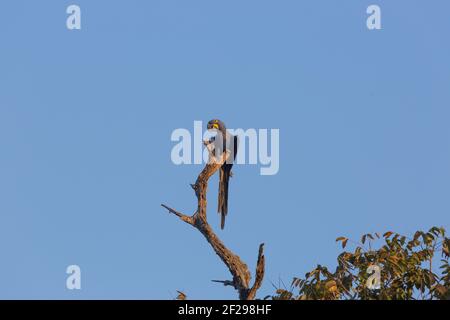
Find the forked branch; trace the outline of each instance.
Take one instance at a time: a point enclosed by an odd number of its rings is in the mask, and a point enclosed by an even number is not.
[[[264,244],[260,244],[254,285],[250,286],[251,274],[247,266],[240,258],[224,245],[208,223],[206,210],[207,206],[207,199],[206,197],[209,178],[217,171],[226,160],[228,153],[224,153],[222,157],[221,161],[211,161],[211,159],[215,159],[213,155],[210,155],[210,160],[198,176],[196,183],[191,186],[195,192],[197,199],[197,210],[192,216],[186,215],[170,207],[163,204],[161,205],[167,210],[195,228],[200,231],[212,247],[215,252],[225,264],[231,273],[233,280],[226,280],[224,281],[214,280],[214,282],[220,282],[227,286],[232,286],[238,291],[240,300],[251,300],[255,298],[257,290],[260,288],[263,280],[265,267],[264,248]]]

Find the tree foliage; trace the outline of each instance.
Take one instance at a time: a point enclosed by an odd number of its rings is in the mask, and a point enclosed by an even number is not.
[[[337,259],[337,267],[333,273],[327,267],[319,265],[302,278],[294,278],[290,289],[278,289],[273,299],[290,300],[346,300],[350,299],[373,300],[410,300],[414,299],[443,300],[450,299],[450,268],[449,261],[450,239],[446,237],[444,228],[433,227],[428,232],[418,231],[411,238],[392,232],[387,232],[382,235],[377,233],[363,235],[358,243],[345,237],[336,238],[344,250],[352,244],[354,250],[342,252]],[[379,269],[379,286],[373,286],[374,273],[370,272],[375,266]],[[378,244],[377,249],[373,248]]]

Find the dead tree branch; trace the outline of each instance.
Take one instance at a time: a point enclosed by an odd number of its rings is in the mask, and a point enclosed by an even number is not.
[[[213,174],[217,171],[226,160],[229,154],[225,153],[222,157],[221,161],[215,161],[214,155],[210,154],[210,160],[198,176],[196,183],[191,186],[195,192],[197,199],[197,210],[192,216],[186,215],[168,206],[161,204],[164,208],[198,230],[206,239],[216,253],[228,268],[234,280],[219,281],[217,280],[213,281],[222,283],[226,286],[232,286],[239,292],[239,299],[244,300],[251,300],[255,298],[257,290],[260,288],[263,280],[265,267],[264,248],[264,244],[260,244],[254,285],[250,286],[251,274],[247,266],[240,258],[240,257],[227,248],[211,228],[207,221],[207,200],[206,195],[207,193],[208,181]]]

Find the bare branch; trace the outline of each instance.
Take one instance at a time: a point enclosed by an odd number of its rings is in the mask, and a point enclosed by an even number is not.
[[[181,213],[178,211],[163,204],[161,204],[161,206],[168,210],[171,214],[172,213],[177,216],[182,220],[187,223],[193,225],[194,221],[192,217]]]
[[[230,280],[213,280],[211,281],[217,283],[221,283],[225,286],[231,286],[235,287],[234,282]]]
[[[265,264],[264,247],[264,243],[260,244],[258,256],[256,271],[255,281],[253,286],[250,290],[248,294],[247,300],[252,300],[255,298],[257,290],[261,287],[264,276],[265,270]]]
[[[206,196],[209,178],[218,170],[230,155],[227,151],[218,162],[211,152],[209,161],[199,175],[195,184],[191,184],[192,189],[194,190],[197,198],[197,210],[195,214],[191,216],[185,215],[178,211],[163,204],[161,205],[171,213],[179,217],[180,219],[193,226],[200,231],[216,253],[228,268],[234,279],[225,281],[217,280],[212,281],[222,283],[226,286],[232,286],[238,291],[240,300],[254,299],[257,291],[260,287],[263,281],[265,260],[263,253],[263,244],[260,245],[259,249],[255,281],[254,285],[250,288],[250,283],[251,275],[247,266],[240,258],[240,257],[227,248],[214,232],[208,223],[206,214],[207,202]]]

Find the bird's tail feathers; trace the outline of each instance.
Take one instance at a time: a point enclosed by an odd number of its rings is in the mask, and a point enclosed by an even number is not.
[[[219,184],[219,194],[218,207],[218,211],[221,215],[221,229],[224,229],[225,221],[226,216],[228,211],[228,193],[229,179],[231,175],[231,170],[221,170],[220,173],[220,181],[222,181],[223,182]]]

